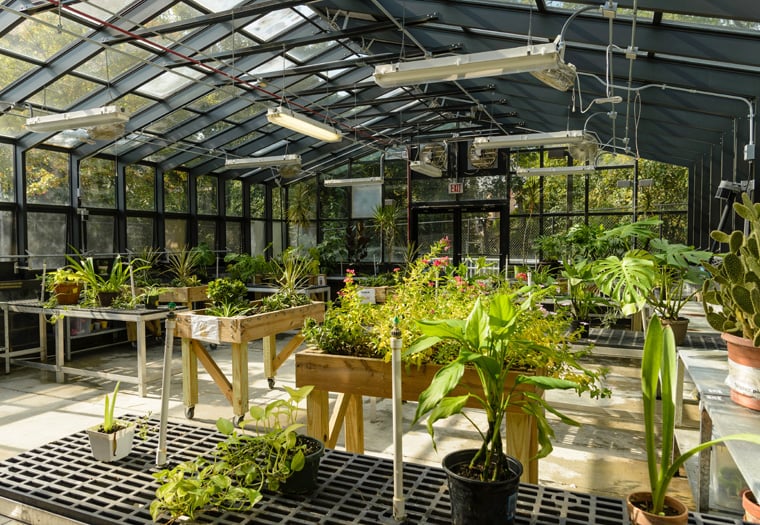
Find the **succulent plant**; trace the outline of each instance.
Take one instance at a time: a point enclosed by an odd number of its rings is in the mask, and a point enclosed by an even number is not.
[[[728,245],[728,252],[723,255],[720,264],[704,263],[704,267],[709,271],[712,277],[703,284],[703,304],[708,323],[716,330],[743,337],[753,341],[754,346],[760,346],[760,203],[753,203],[745,192],[742,196],[742,203],[737,202],[732,206],[737,215],[749,223],[749,232],[746,236],[742,231],[736,230],[729,234],[721,231],[711,231],[711,237],[718,242]],[[721,306],[721,310],[716,310],[713,306]]]

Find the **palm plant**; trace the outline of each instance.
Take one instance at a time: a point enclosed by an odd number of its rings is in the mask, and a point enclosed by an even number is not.
[[[169,266],[167,271],[172,278],[171,283],[174,286],[197,286],[200,282],[197,273],[203,257],[203,253],[185,246],[180,250],[176,252],[167,252],[167,258]]]

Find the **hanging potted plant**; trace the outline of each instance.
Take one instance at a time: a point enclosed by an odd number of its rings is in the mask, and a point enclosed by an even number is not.
[[[658,316],[654,315],[648,326],[643,349],[641,369],[641,381],[647,460],[650,485],[650,492],[635,492],[628,496],[627,501],[631,522],[635,525],[655,525],[662,524],[685,525],[688,520],[688,511],[683,503],[667,495],[668,488],[673,478],[688,459],[701,451],[720,443],[731,440],[746,440],[760,445],[760,435],[745,433],[726,436],[702,443],[678,455],[673,455],[676,401],[676,368],[677,350],[671,327],[663,327]]]
[[[99,461],[110,462],[116,461],[128,455],[131,451],[136,428],[136,424],[115,419],[114,414],[115,405],[120,383],[117,383],[110,397],[106,394],[104,404],[104,415],[102,423],[87,430],[93,456]]]
[[[713,239],[728,246],[728,252],[723,255],[719,264],[704,263],[704,267],[712,276],[705,281],[702,290],[702,298],[707,320],[711,327],[720,332],[727,345],[729,369],[727,381],[731,391],[731,399],[742,406],[760,411],[760,322],[760,250],[760,204],[753,203],[745,192],[741,202],[734,203],[734,211],[749,224],[749,232],[746,236],[742,231],[736,230],[729,234],[717,230],[710,233]]]
[[[421,352],[443,341],[452,341],[459,347],[458,356],[436,373],[430,384],[420,395],[414,423],[427,416],[427,427],[435,445],[434,422],[461,413],[468,402],[474,401],[486,412],[487,428],[481,428],[471,419],[465,416],[475,427],[482,439],[480,449],[455,451],[443,458],[443,468],[447,472],[452,509],[452,522],[456,525],[513,524],[515,519],[517,492],[522,466],[517,460],[506,455],[502,427],[508,408],[515,407],[538,419],[538,457],[544,457],[552,451],[550,439],[554,433],[545,418],[544,410],[549,410],[567,424],[578,424],[548,405],[541,393],[520,389],[521,385],[544,389],[575,389],[579,385],[571,380],[519,373],[511,389],[504,387],[508,375],[526,352],[541,352],[541,346],[514,336],[520,328],[520,311],[534,306],[531,301],[518,302],[515,295],[500,294],[487,299],[479,297],[466,320],[454,319],[417,322],[423,335],[410,348],[411,353]],[[454,397],[448,396],[458,385],[467,367],[474,367],[480,380],[480,390]]]

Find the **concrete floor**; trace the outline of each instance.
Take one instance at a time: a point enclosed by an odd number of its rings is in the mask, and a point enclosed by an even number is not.
[[[599,401],[549,393],[549,398],[566,413],[584,424],[580,427],[568,427],[555,420],[556,440],[553,455],[540,461],[539,476],[541,484],[600,495],[624,497],[633,490],[646,487],[647,481],[639,384],[639,350],[596,347],[593,361],[609,368],[608,385],[613,392],[612,398]],[[29,368],[13,367],[11,374],[0,377],[0,460],[96,424],[101,420],[104,395],[112,390],[114,382],[85,377],[67,376],[65,384],[57,384],[53,373]],[[442,429],[438,453],[433,448],[424,425],[411,426],[415,403],[406,403],[404,407],[404,454],[407,461],[439,466],[442,457],[450,450],[467,447],[467,441],[473,439],[473,430],[460,422],[450,423]],[[163,346],[154,342],[148,350],[150,384],[147,397],[138,397],[136,385],[122,384],[116,412],[140,415],[150,411],[157,418],[161,404],[161,373]],[[283,394],[282,385],[294,386],[294,365],[292,357],[278,370],[275,388],[271,391],[263,374],[261,343],[257,342],[249,345],[250,403],[264,403]],[[367,453],[391,457],[392,445],[390,400],[365,400],[365,429]],[[75,355],[71,366],[103,369],[132,374],[136,355],[129,344],[110,349]],[[193,424],[212,425],[219,416],[232,417],[232,409],[209,376],[200,368],[200,404],[196,406]],[[174,349],[173,377],[169,407],[169,419],[187,423],[182,398],[180,351],[177,343]],[[673,481],[671,492],[694,509],[687,479],[681,478]],[[211,353],[224,372],[231,375],[229,346],[221,345]],[[705,329],[696,312],[695,330]]]

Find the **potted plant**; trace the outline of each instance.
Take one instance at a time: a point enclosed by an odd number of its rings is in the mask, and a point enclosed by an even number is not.
[[[205,309],[205,314],[221,317],[230,317],[246,315],[254,311],[254,306],[247,300],[247,289],[244,283],[236,279],[226,278],[220,278],[209,282],[207,290],[208,297],[211,304]]]
[[[742,506],[745,512],[743,518],[747,523],[760,523],[760,505],[751,490],[747,489],[742,491]]]
[[[468,401],[474,401],[486,412],[487,428],[479,428],[473,420],[465,416],[475,427],[483,442],[479,449],[457,451],[443,458],[443,468],[447,471],[453,524],[510,524],[514,522],[518,486],[523,465],[506,455],[502,434],[502,425],[509,407],[516,407],[538,419],[539,457],[544,457],[552,451],[550,439],[554,433],[545,418],[544,409],[558,416],[564,423],[577,424],[548,405],[541,394],[520,389],[519,386],[533,386],[539,389],[575,389],[578,384],[569,380],[537,375],[519,374],[512,387],[505,389],[505,380],[515,364],[525,352],[541,352],[542,348],[534,343],[514,337],[520,326],[521,310],[534,307],[533,301],[517,302],[515,295],[499,294],[488,299],[478,298],[467,319],[425,320],[418,322],[422,335],[409,352],[421,352],[445,340],[452,341],[459,347],[458,356],[439,370],[428,387],[420,395],[414,423],[427,416],[427,427],[435,445],[434,422],[461,413]],[[479,374],[481,391],[450,397],[449,393],[459,384],[466,367],[474,367]]]
[[[708,275],[701,266],[711,258],[713,254],[679,243],[672,243],[663,239],[653,239],[649,242],[648,250],[632,249],[621,257],[613,255],[595,262],[594,269],[595,280],[602,291],[614,299],[620,306],[621,312],[625,315],[632,315],[646,305],[650,307],[653,313],[658,315],[662,323],[673,326],[677,344],[683,344],[689,320],[680,316],[681,310],[694,296]],[[686,287],[690,285],[694,288],[689,291]]]
[[[677,351],[672,329],[668,326],[663,327],[658,316],[654,315],[648,326],[643,349],[641,369],[641,381],[647,460],[650,485],[650,492],[635,492],[628,496],[627,502],[632,523],[637,525],[665,523],[657,520],[662,516],[678,516],[667,523],[686,524],[688,520],[688,512],[685,506],[674,498],[667,496],[667,490],[672,479],[690,457],[714,445],[731,440],[746,440],[760,445],[760,435],[744,433],[730,435],[702,443],[678,455],[672,454],[674,439],[677,373],[676,368]],[[656,441],[660,436],[660,446]]]
[[[760,393],[755,386],[760,378],[760,316],[756,315],[760,308],[760,254],[757,249],[760,244],[760,204],[753,203],[745,192],[742,196],[742,202],[735,202],[733,207],[738,216],[745,220],[749,228],[747,235],[737,229],[729,234],[717,230],[710,233],[713,239],[728,246],[728,252],[724,253],[719,264],[704,263],[704,267],[712,276],[703,283],[702,298],[707,320],[711,327],[720,332],[727,345],[729,364],[737,364],[742,370],[738,371],[735,366],[730,366],[727,381],[731,390],[731,400],[743,406],[760,411]]]
[[[48,272],[45,276],[45,281],[46,289],[52,293],[58,305],[73,305],[78,303],[82,289],[82,281],[75,271],[67,267],[63,267],[52,272]]]
[[[168,267],[167,272],[170,278],[170,285],[178,287],[192,287],[200,285],[200,280],[197,274],[202,265],[204,255],[203,251],[192,249],[186,246],[180,250],[175,252],[167,252],[167,257]]]
[[[226,269],[230,277],[246,283],[262,284],[264,280],[264,276],[270,273],[271,267],[264,254],[253,255],[242,253],[238,254],[229,254],[225,256],[224,261],[228,264]]]
[[[92,257],[77,260],[67,255],[69,266],[86,285],[87,303],[96,304],[103,307],[108,307],[125,289],[133,275],[133,271],[139,268],[132,268],[132,262],[124,262],[118,254],[112,263],[110,272],[105,276],[98,271]]]
[[[117,395],[121,384],[117,382],[110,397],[106,394],[104,404],[104,415],[102,423],[87,430],[93,456],[99,461],[112,462],[121,459],[130,453],[137,424],[130,422],[124,422],[115,418],[114,413]]]
[[[141,287],[139,290],[140,292],[136,298],[137,302],[144,305],[148,309],[154,309],[158,308],[160,295],[169,288],[155,284],[149,284]]]
[[[263,496],[263,489],[293,493],[308,493],[316,487],[319,461],[325,449],[320,441],[296,432],[302,425],[296,422],[298,404],[308,396],[312,387],[307,386],[296,389],[285,387],[288,398],[273,401],[264,407],[251,407],[249,417],[236,426],[227,419],[217,419],[217,429],[225,436],[207,458],[202,456],[154,474],[160,484],[149,510],[155,522],[165,512],[175,521],[182,517],[193,519],[198,512],[209,507],[238,510],[251,510]],[[247,433],[244,428],[250,424],[256,433]]]

